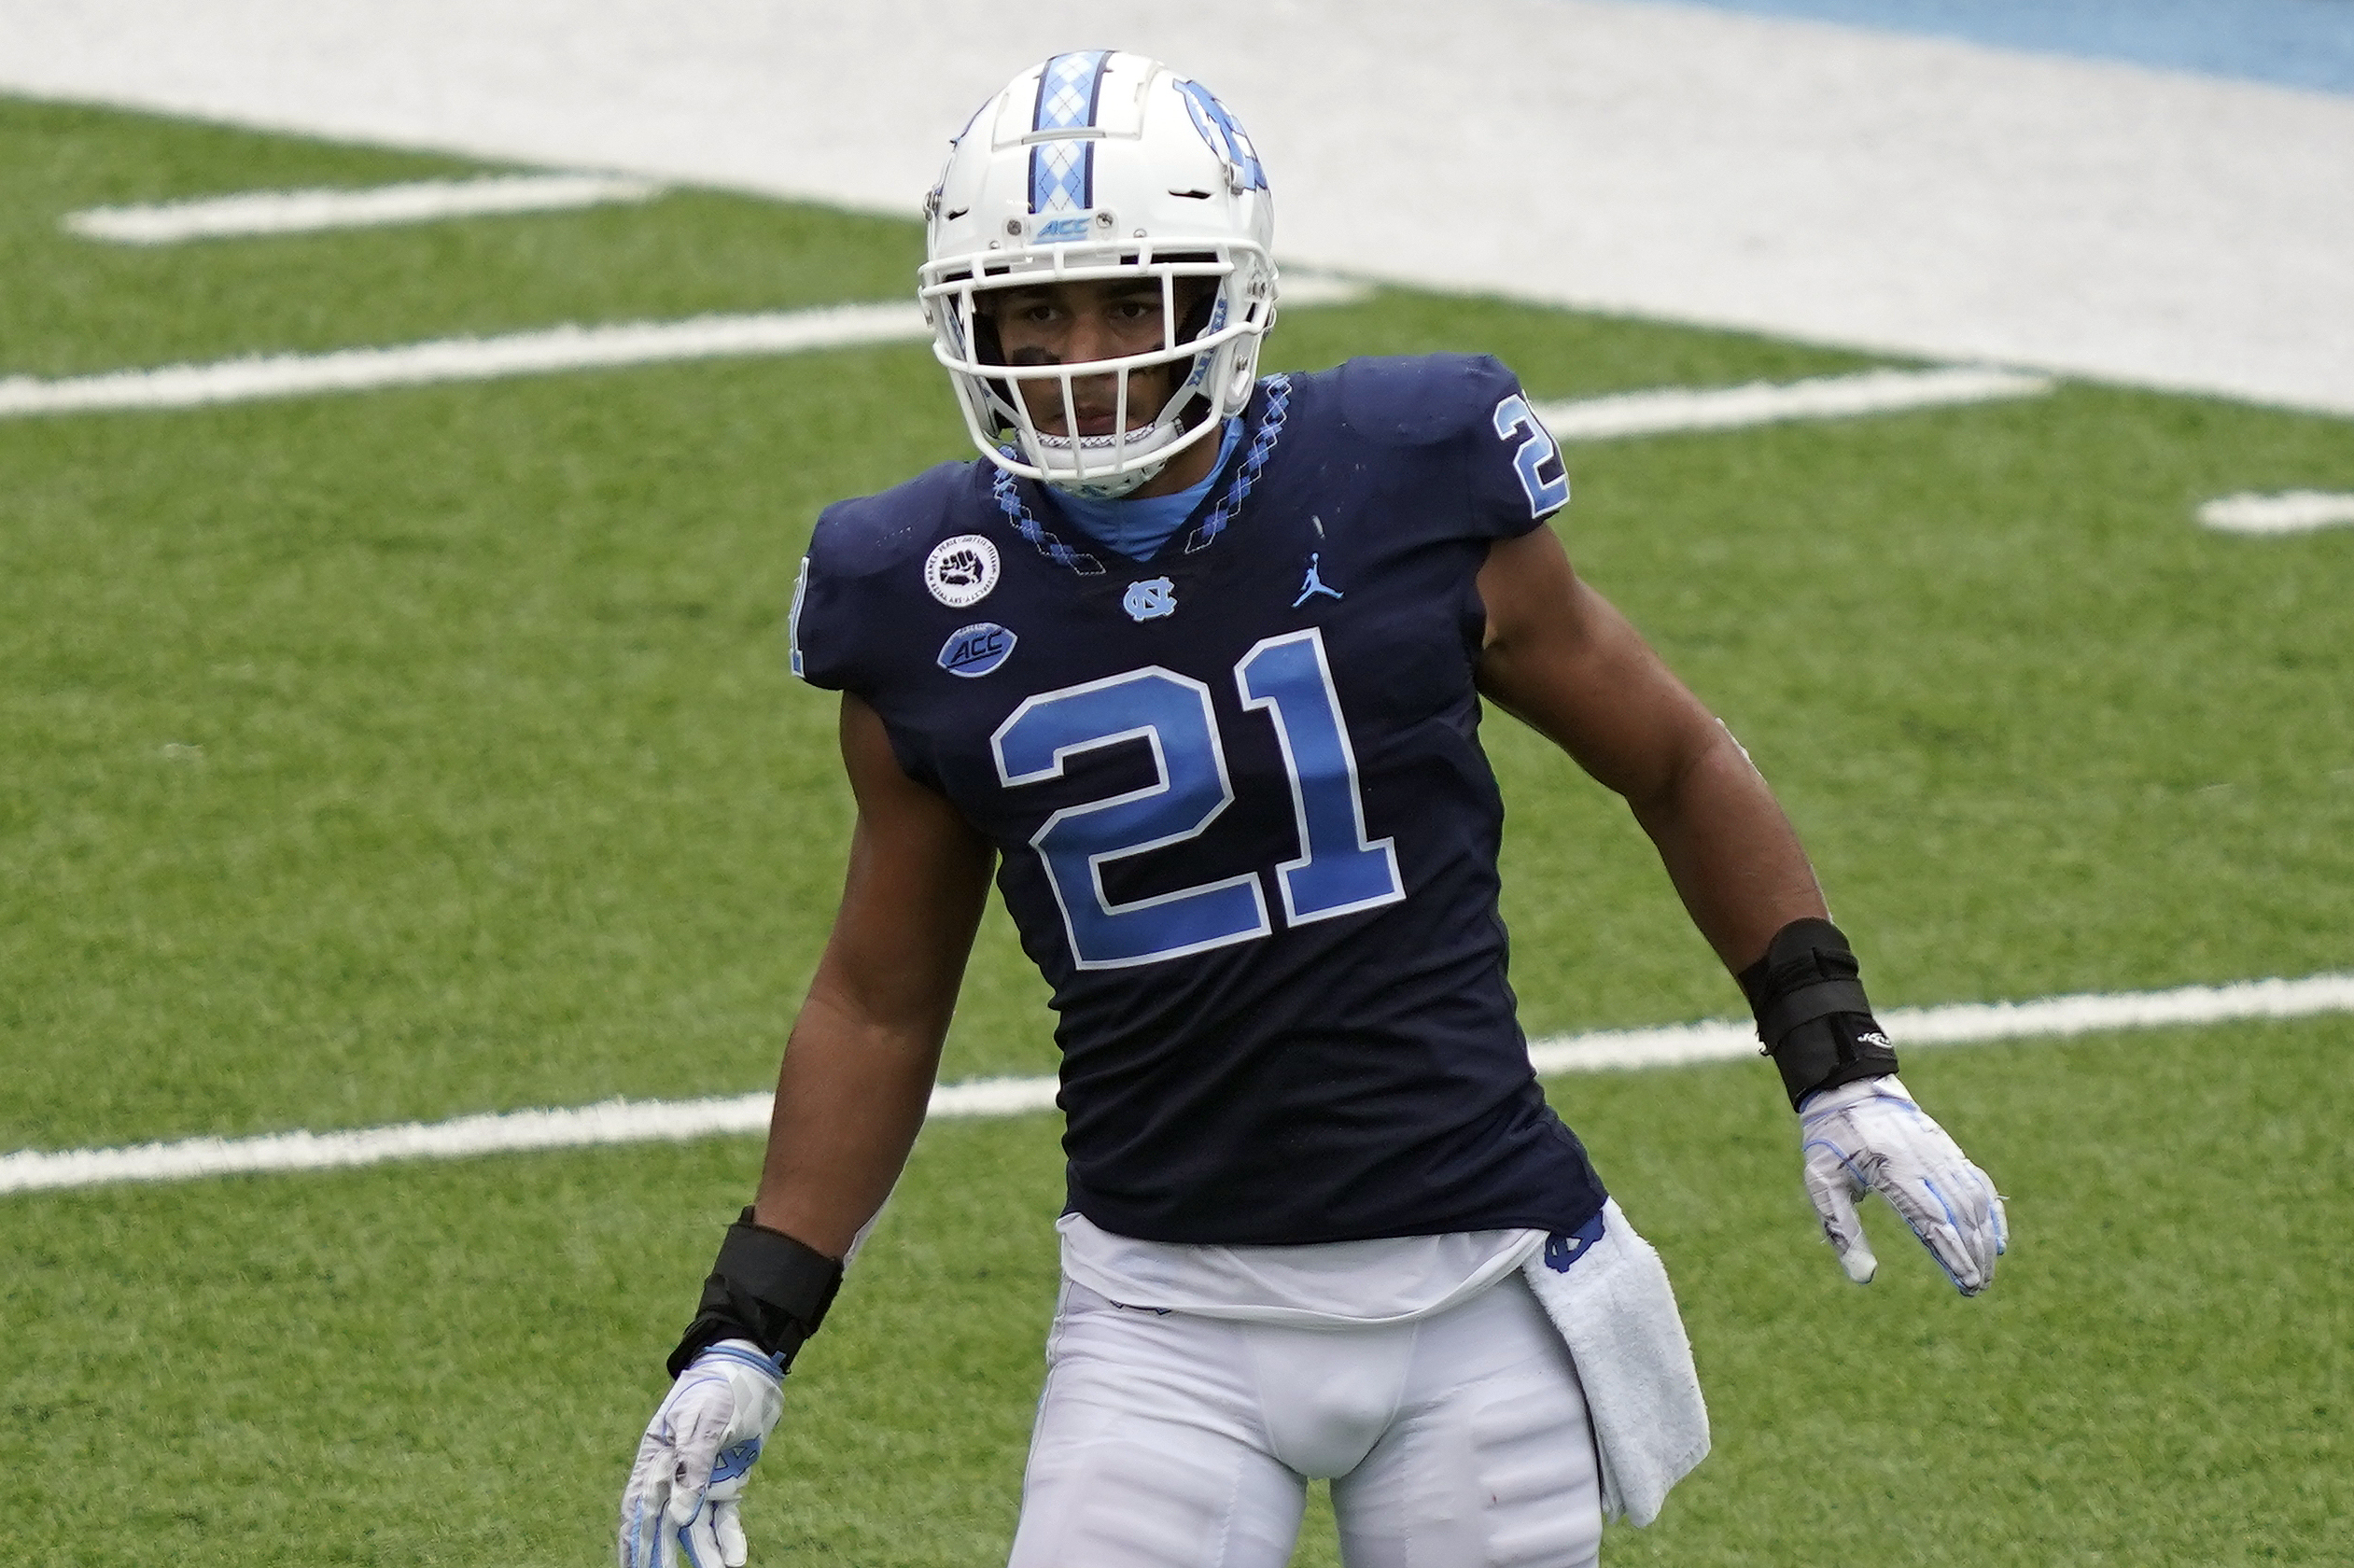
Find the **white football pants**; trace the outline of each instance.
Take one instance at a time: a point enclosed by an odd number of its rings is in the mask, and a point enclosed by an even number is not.
[[[1122,1308],[1069,1281],[1047,1346],[1048,1365],[1009,1568],[1285,1568],[1295,1547],[1308,1477],[1328,1477],[1348,1568],[1576,1568],[1595,1563],[1602,1527],[1597,1461],[1583,1395],[1561,1337],[1518,1272],[1469,1301],[1415,1323],[1308,1328]]]

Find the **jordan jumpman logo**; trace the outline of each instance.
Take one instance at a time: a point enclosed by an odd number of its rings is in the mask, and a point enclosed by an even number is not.
[[[1310,561],[1299,596],[1295,600],[1293,608],[1298,608],[1313,595],[1321,593],[1338,600],[1344,597],[1342,592],[1326,585],[1321,579],[1318,568],[1319,555],[1311,553]]]

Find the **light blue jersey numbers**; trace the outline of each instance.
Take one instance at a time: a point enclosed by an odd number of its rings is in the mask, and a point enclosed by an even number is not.
[[[1393,903],[1403,897],[1392,841],[1366,843],[1356,764],[1318,630],[1311,629],[1259,642],[1235,669],[1245,709],[1268,709],[1274,720],[1291,788],[1301,856],[1278,869],[1287,919],[1295,925]]]
[[[1257,878],[1248,874],[1130,903],[1114,904],[1106,898],[1100,874],[1103,864],[1198,836],[1234,799],[1209,693],[1199,681],[1155,666],[1027,698],[991,737],[1000,780],[1009,788],[1060,777],[1070,756],[1142,737],[1150,743],[1158,781],[1149,787],[1056,812],[1030,840],[1049,872],[1073,952],[1082,968],[1115,967],[1169,959],[1264,935],[1271,930]]]
[[[1516,469],[1530,502],[1532,517],[1541,518],[1563,506],[1570,498],[1570,484],[1554,440],[1521,396],[1516,393],[1500,400],[1493,413],[1494,433],[1506,440],[1520,432],[1527,433],[1512,455]]]
[[[1009,789],[1062,777],[1069,757],[1139,738],[1150,744],[1156,781],[1145,788],[1057,811],[1030,839],[1051,878],[1075,961],[1082,970],[1121,967],[1169,959],[1268,935],[1273,929],[1257,875],[1246,874],[1120,904],[1107,898],[1101,877],[1105,864],[1198,837],[1235,798],[1209,688],[1157,665],[1030,697],[1000,727],[991,739],[1000,780]],[[1404,896],[1391,840],[1366,843],[1355,762],[1318,632],[1312,629],[1260,641],[1234,668],[1244,708],[1268,711],[1281,742],[1301,853],[1277,868],[1287,923],[1296,925],[1394,903]]]

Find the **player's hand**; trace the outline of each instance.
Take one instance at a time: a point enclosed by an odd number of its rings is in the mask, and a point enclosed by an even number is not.
[[[746,1339],[726,1339],[708,1348],[679,1376],[643,1436],[622,1501],[618,1556],[622,1568],[743,1567],[748,1549],[736,1505],[750,1470],[781,1413],[781,1377],[773,1359]]]
[[[2003,1203],[1993,1184],[1892,1074],[1843,1085],[1807,1096],[1800,1109],[1805,1183],[1826,1236],[1851,1281],[1869,1283],[1878,1267],[1858,1219],[1855,1201],[1870,1190],[1883,1194],[1964,1295],[1975,1295],[1991,1283],[1996,1257],[2007,1249],[2007,1225]]]

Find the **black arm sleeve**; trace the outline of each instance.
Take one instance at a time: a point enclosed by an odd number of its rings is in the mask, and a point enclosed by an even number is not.
[[[1827,919],[1803,918],[1786,925],[1772,940],[1766,955],[1737,976],[1754,1014],[1763,1051],[1776,1062],[1793,1110],[1809,1093],[1854,1081],[1897,1072],[1897,1056],[1873,1016],[1859,978],[1859,966],[1843,933]]]
[[[702,1351],[725,1338],[745,1338],[779,1359],[779,1372],[786,1370],[801,1345],[818,1330],[842,1280],[843,1265],[783,1233],[757,1225],[748,1206],[726,1233],[711,1273],[707,1277],[696,1316],[666,1364],[675,1379]]]

